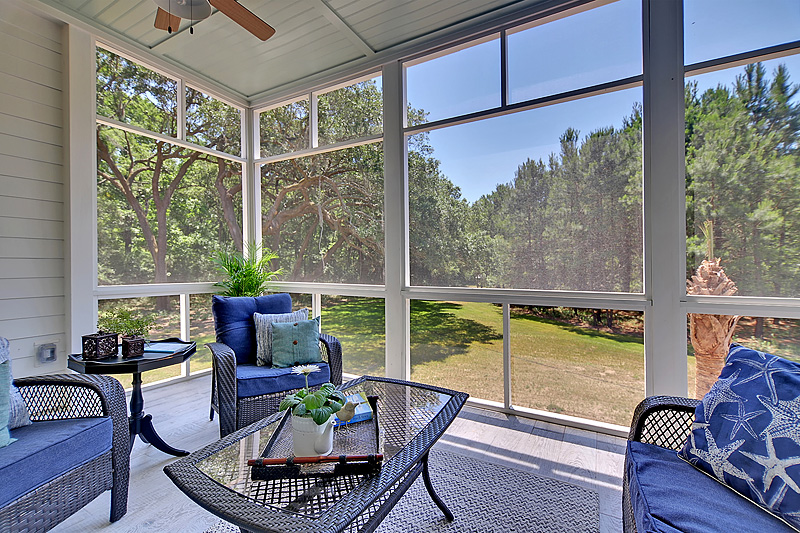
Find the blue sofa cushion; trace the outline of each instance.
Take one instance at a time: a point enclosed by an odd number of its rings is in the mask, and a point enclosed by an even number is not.
[[[800,527],[800,365],[777,356],[735,345],[730,350],[720,377],[696,409],[692,431],[679,456],[760,505],[777,514],[796,527]]]
[[[214,295],[212,299],[212,312],[215,324],[216,340],[229,346],[235,353],[237,364],[256,363],[256,336],[253,313],[270,314],[288,313],[292,311],[291,295],[285,293],[256,297],[229,297]]]
[[[113,428],[111,418],[85,418],[51,421],[41,421],[12,430],[11,435],[19,441],[0,451],[0,508],[30,491],[70,470],[95,458],[111,449]]]
[[[758,531],[776,533],[790,533],[795,531],[778,518],[763,510],[713,478],[697,470],[677,456],[676,451],[645,443],[629,441],[625,462],[625,467],[629,481],[630,496],[638,533],[725,532],[743,531],[744,523],[747,531]]]
[[[237,365],[236,371],[237,379],[237,394],[238,398],[244,398],[286,391],[305,387],[305,377],[301,374],[292,374],[292,368],[282,368],[259,366],[252,364]],[[328,363],[316,363],[321,370],[310,374],[308,378],[309,386],[321,385],[330,381],[330,369]]]

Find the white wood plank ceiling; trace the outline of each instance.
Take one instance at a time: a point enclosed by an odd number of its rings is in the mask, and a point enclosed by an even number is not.
[[[45,4],[106,33],[134,43],[144,51],[171,62],[218,86],[221,90],[248,101],[258,100],[346,70],[375,62],[388,51],[396,52],[413,43],[416,47],[427,38],[440,37],[450,31],[462,31],[472,23],[484,23],[496,14],[505,16],[517,9],[523,10],[544,2],[540,0],[238,0],[242,4],[276,29],[276,35],[263,43],[216,10],[209,18],[195,24],[193,36],[188,30],[188,21],[182,22],[180,31],[169,34],[153,27],[156,7],[152,0],[40,0]]]

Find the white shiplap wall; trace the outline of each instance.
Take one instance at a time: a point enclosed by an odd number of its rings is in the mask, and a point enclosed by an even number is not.
[[[62,25],[27,10],[15,1],[0,0],[0,335],[9,339],[14,375],[21,376],[59,371],[65,368],[65,327],[63,129]],[[57,341],[58,362],[36,367],[34,361],[34,344]]]

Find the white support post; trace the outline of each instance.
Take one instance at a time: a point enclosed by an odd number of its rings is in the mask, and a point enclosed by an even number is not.
[[[309,116],[310,148],[317,148],[319,144],[318,127],[319,123],[318,118],[318,95],[312,92],[309,96]]]
[[[321,316],[322,312],[321,293],[312,293],[312,318],[314,317]]]
[[[661,394],[685,396],[687,392],[686,317],[679,302],[685,294],[685,195],[683,33],[682,0],[643,0],[643,49],[644,81],[643,108],[644,128],[643,133],[645,293],[651,297],[652,306],[645,314],[645,395]]]
[[[404,100],[403,68],[401,62],[392,62],[383,66],[384,124],[384,217],[385,239],[385,332],[386,346],[385,371],[387,378],[410,379],[411,372],[410,359],[410,305],[402,291],[409,283],[408,260],[407,160],[406,155],[407,146],[403,132],[405,111]]]
[[[260,167],[253,162],[260,154],[259,132],[258,125],[258,114],[251,109],[242,113],[242,133],[241,138],[246,162],[242,164],[243,226],[243,246],[250,242],[261,244],[261,196]]]
[[[503,318],[503,366],[504,388],[504,407],[507,409],[511,408],[512,402],[512,392],[511,388],[512,384],[511,369],[511,353],[510,304],[506,303],[502,304]]]
[[[186,86],[183,79],[178,79],[177,86],[176,127],[176,132],[178,140],[186,141]]]
[[[64,54],[64,151],[65,215],[65,327],[68,353],[79,353],[81,335],[95,331],[98,305],[95,290],[97,282],[96,184],[95,95],[95,43],[91,35],[71,25],[66,25],[63,30]]]
[[[189,293],[182,293],[179,295],[180,327],[180,336],[183,341],[191,341],[190,326],[191,322],[190,297]],[[187,377],[190,373],[190,361],[188,358],[181,366],[181,377]]]

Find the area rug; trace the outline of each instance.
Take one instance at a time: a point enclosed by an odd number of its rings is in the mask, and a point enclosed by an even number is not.
[[[526,472],[451,453],[433,450],[429,465],[433,486],[456,517],[453,522],[447,522],[428,494],[420,476],[378,528],[377,533],[416,532],[457,533],[536,533],[569,532],[578,533],[599,532],[599,498],[597,492],[561,481],[537,476]],[[222,521],[205,533],[238,533],[239,529],[226,522]]]

